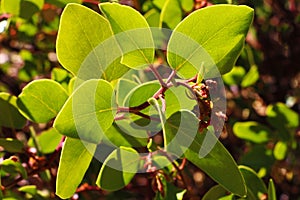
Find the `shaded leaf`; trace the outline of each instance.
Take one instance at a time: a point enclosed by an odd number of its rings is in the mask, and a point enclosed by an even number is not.
[[[264,183],[258,176],[254,170],[248,167],[244,166],[239,166],[240,171],[241,171],[247,186],[247,198],[245,199],[260,199],[267,194],[267,189]]]
[[[4,126],[4,127],[20,129],[25,125],[26,121],[26,120],[20,113],[17,106],[17,98],[7,93],[1,92],[0,95],[0,126]]]
[[[23,146],[24,148],[24,144],[20,141],[16,139],[8,138],[0,138],[0,146],[6,151],[13,153],[22,153],[24,151]]]
[[[274,183],[272,179],[269,180],[268,191],[268,200],[275,200],[277,199],[276,195],[276,191]]]
[[[60,159],[57,177],[56,182],[56,193],[59,197],[64,199],[69,198],[74,194],[84,175],[92,159],[94,153],[96,149],[96,144],[86,143],[80,140],[71,138],[66,138],[62,151]]]
[[[118,190],[129,184],[129,183],[139,168],[139,163],[140,157],[138,153],[134,149],[126,147],[121,147],[113,151],[106,159],[103,164],[101,168],[96,182],[99,187],[105,190],[112,191]]]
[[[42,153],[46,154],[54,152],[57,147],[59,144],[63,136],[55,129],[54,128],[50,128],[49,130],[44,131],[35,138],[38,144],[40,149],[38,150]],[[29,141],[28,140],[28,145],[33,146],[34,146],[33,140],[31,137]]]
[[[52,80],[46,79],[36,80],[31,82],[23,88],[22,93],[18,97],[17,103],[20,111],[26,118],[32,121],[40,123],[48,122],[49,121],[56,116],[64,104],[68,97],[67,93],[63,87],[58,83]]]
[[[1,3],[1,7],[3,12],[5,13],[9,13],[15,16],[17,16],[25,19],[29,19],[32,15],[41,10],[44,4],[44,0],[2,0]]]

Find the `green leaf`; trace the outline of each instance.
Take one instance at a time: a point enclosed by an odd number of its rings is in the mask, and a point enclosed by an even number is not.
[[[1,3],[2,12],[7,13],[9,13],[15,16],[21,17],[22,18],[27,19],[31,18],[31,16],[40,10],[41,10],[44,4],[44,0],[2,0]]]
[[[203,200],[214,200],[212,199],[217,200],[218,198],[218,200],[222,198],[222,200],[224,199],[222,197],[228,196],[228,192],[221,186],[219,185],[215,185],[217,186],[213,186],[207,193],[206,192],[202,199]],[[232,196],[232,195],[233,194],[229,195]]]
[[[17,102],[20,112],[28,119],[35,122],[42,123],[49,121],[56,116],[64,104],[68,97],[67,93],[62,86],[58,83],[52,80],[46,79],[42,79],[33,81],[24,87],[22,92],[19,96]]]
[[[8,173],[10,176],[14,177],[18,174],[19,174],[25,179],[27,179],[27,174],[26,170],[22,165],[20,161],[15,157],[11,157],[11,158],[4,160],[1,164],[1,171]]]
[[[0,108],[1,112],[0,117],[0,127],[2,126],[10,128],[13,128],[20,129],[25,125],[26,121],[26,120],[20,113],[17,106],[17,99],[16,97],[9,94],[8,93],[0,92]]]
[[[288,145],[287,143],[282,141],[278,141],[275,146],[273,152],[274,156],[276,160],[282,160],[286,157],[288,150]]]
[[[51,128],[48,130],[44,131],[39,135],[35,138],[38,144],[40,149],[39,150],[41,153],[46,154],[54,152],[56,148],[59,144],[62,138],[62,136],[56,129],[52,128]],[[34,146],[34,143],[32,138],[30,138],[28,142],[29,147],[30,146]]]
[[[263,143],[267,142],[271,139],[272,135],[272,131],[267,127],[257,122],[252,121],[249,121],[245,122],[236,122],[233,127],[233,131],[236,136],[241,139],[247,140],[256,143]]]
[[[206,173],[213,179],[229,191],[237,195],[242,196],[246,195],[246,187],[242,176],[235,162],[230,154],[222,144],[218,140],[215,136],[213,128],[210,125],[206,132],[198,133],[198,125],[199,121],[195,115],[189,111],[182,110],[182,111],[175,113],[169,118],[167,119],[166,128],[166,134],[168,143],[167,146],[167,152],[180,156],[184,152],[185,157],[194,164]]]
[[[83,1],[81,0],[45,0],[46,3],[49,3],[55,5],[59,7],[64,7],[69,3],[80,3]]]
[[[101,188],[105,190],[111,191],[115,191],[120,189],[127,185],[132,179],[139,168],[139,164],[140,158],[139,154],[134,149],[126,147],[121,147],[115,150],[107,157],[102,166],[99,173],[96,184]]]
[[[248,167],[244,166],[239,166],[240,171],[241,171],[247,186],[247,198],[245,199],[262,199],[262,195],[263,197],[266,193],[267,195],[267,189],[264,183],[258,176],[254,170]]]
[[[150,27],[159,27],[160,18],[160,14],[157,10],[153,8],[154,9],[149,10],[147,13],[146,12],[144,16],[146,20]]]
[[[24,148],[23,150],[24,144],[22,142],[16,139],[8,138],[0,138],[0,145],[5,151],[13,153],[20,153],[24,152]]]
[[[223,79],[226,84],[231,86],[232,85],[240,85],[241,82],[245,74],[246,73],[244,68],[239,66],[235,66],[230,72],[222,76]]]
[[[117,101],[119,105],[123,105],[123,102],[125,98],[130,91],[131,90],[138,85],[136,82],[126,79],[120,79],[116,87],[116,95]]]
[[[113,36],[109,23],[105,18],[92,10],[78,4],[68,4],[65,8],[62,14],[60,24],[56,46],[58,60],[64,67],[75,75],[84,80],[95,78],[102,78],[109,81],[114,80],[120,77],[128,71],[128,68],[121,64],[120,65],[121,55],[122,55]]]
[[[171,29],[174,29],[176,26],[181,20],[182,19],[182,15],[181,6],[178,0],[167,0],[164,5],[161,11],[160,20],[160,27],[162,27],[166,26]]]
[[[20,187],[18,190],[18,191],[27,193],[32,195],[36,195],[37,193],[37,186],[35,185],[27,185]]]
[[[256,65],[253,65],[244,77],[241,83],[241,86],[245,88],[246,87],[248,87],[254,84],[258,81],[259,77],[259,74],[258,69]]]
[[[51,72],[51,79],[54,80],[62,85],[67,92],[68,89],[68,84],[70,80],[72,77],[66,70],[59,68],[54,68]]]
[[[200,9],[187,16],[174,30],[168,44],[167,55],[167,59],[171,67],[180,73],[184,77],[189,78],[197,74],[202,62],[206,70],[205,73],[212,73],[208,75],[215,77],[218,73],[215,68],[215,64],[220,73],[224,74],[230,71],[235,63],[243,47],[246,35],[253,18],[253,9],[246,6],[224,5],[216,5]]]
[[[110,83],[104,80],[90,80],[85,82],[75,90],[73,94],[69,98],[61,110],[54,122],[54,127],[62,134],[74,138],[80,138],[87,141],[94,143],[99,143],[101,140],[105,131],[113,124],[114,116],[116,111],[115,102],[115,97],[113,89]]]
[[[213,179],[223,187],[234,194],[242,197],[246,195],[246,187],[245,182],[234,160],[230,154],[226,149],[217,139],[214,135],[214,131],[208,129],[207,133],[198,133],[195,137],[193,143],[185,153],[186,158],[206,173]],[[208,154],[204,157],[201,157],[201,149],[203,154]],[[207,136],[210,139],[206,139]]]
[[[104,142],[109,144],[113,143],[112,144],[118,147],[120,146],[131,147],[143,147],[147,145],[148,140],[148,136],[146,132],[145,131],[143,136],[140,131],[139,133],[139,137],[134,137],[135,135],[125,129],[123,128],[125,127],[121,127],[114,123],[105,133],[106,138],[105,138]]]
[[[80,140],[71,138],[66,138],[62,151],[60,159],[57,177],[56,182],[56,193],[59,197],[64,199],[69,198],[74,194],[84,175],[92,159],[94,153],[96,149],[96,144],[86,143]]]
[[[129,67],[138,69],[142,67],[148,66],[153,63],[154,57],[154,45],[150,28],[146,20],[139,12],[128,6],[121,5],[116,3],[100,3],[99,6],[102,12],[109,21],[113,31],[116,35],[116,39],[122,51],[123,56],[121,62]]]
[[[276,191],[275,186],[273,180],[274,179],[270,179],[269,181],[268,190],[268,200],[275,200],[277,199],[276,195]]]
[[[275,128],[281,130],[279,131],[284,131],[286,129],[299,127],[299,114],[289,108],[284,104],[280,102],[277,103],[273,105],[270,105],[268,106],[266,111],[267,117],[267,121]]]
[[[182,9],[186,12],[191,12],[193,10],[194,6],[194,0],[181,0],[180,3],[181,1],[181,5]]]
[[[244,155],[242,157],[239,163],[239,164],[246,165],[257,171],[263,170],[268,172],[273,164],[275,160],[273,156],[273,154],[272,149],[268,149],[264,146],[266,145],[256,145],[251,149]],[[265,174],[261,175],[263,176],[267,175]]]

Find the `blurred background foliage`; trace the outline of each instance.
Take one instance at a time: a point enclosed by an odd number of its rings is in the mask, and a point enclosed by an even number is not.
[[[255,8],[255,19],[247,37],[245,47],[233,70],[222,77],[226,86],[228,120],[220,139],[238,162],[255,170],[259,176],[267,183],[270,178],[274,180],[278,199],[300,199],[300,130],[299,126],[300,96],[300,2],[296,0],[214,0],[210,1],[202,0],[121,0],[120,3],[132,6],[143,14],[151,26],[173,28],[186,16],[193,11],[214,4],[226,3],[247,5]],[[1,0],[0,19],[0,143],[1,165],[1,182],[3,194],[3,199],[55,199],[55,177],[59,159],[61,135],[51,128],[53,122],[45,123],[35,123],[27,121],[18,111],[16,100],[22,89],[26,84],[35,79],[48,78],[55,80],[68,90],[69,83],[73,76],[63,69],[57,61],[55,50],[55,45],[60,16],[65,5],[70,2],[81,3],[99,12],[98,1],[94,0]],[[96,172],[100,168],[96,164],[91,166],[87,173],[83,184],[78,188],[77,193],[73,198],[92,199],[125,199],[130,197],[143,198],[153,196],[151,187],[145,175],[137,175],[131,184],[123,190],[109,194],[100,190],[93,185]],[[192,178],[195,191],[195,199],[200,199],[215,183],[196,167],[189,165],[188,172]]]

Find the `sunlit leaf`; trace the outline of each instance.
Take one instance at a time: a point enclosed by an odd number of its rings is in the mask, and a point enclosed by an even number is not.
[[[58,83],[52,80],[46,79],[36,80],[31,82],[26,86],[23,89],[22,93],[18,97],[17,103],[21,113],[28,119],[32,121],[40,123],[49,121],[56,116],[64,104],[68,97],[67,93],[63,87]]]
[[[254,84],[258,81],[259,77],[259,74],[258,69],[256,65],[253,65],[244,77],[241,83],[241,86],[244,87],[248,87]]]
[[[105,131],[113,124],[114,116],[116,111],[115,102],[115,98],[113,90],[111,84],[106,81],[99,79],[101,80],[92,80],[84,82],[81,86],[77,88],[69,98],[61,110],[54,122],[54,127],[62,134],[71,137],[76,138],[80,138],[87,141],[95,143],[99,143],[101,140]]]
[[[160,18],[160,27],[165,27],[165,26],[171,29],[174,29],[179,22],[181,21],[182,17],[182,12],[180,2],[177,0],[167,0],[162,8]]]
[[[214,70],[219,70],[221,75],[230,71],[235,63],[243,47],[246,35],[253,18],[253,9],[246,6],[224,5],[216,5],[200,9],[192,13],[183,20],[174,30],[168,44],[167,58],[170,65],[174,69],[180,72],[181,76],[188,78],[193,77],[199,70],[203,63],[206,70],[205,74],[210,72],[210,76],[215,76],[219,73]],[[216,64],[217,69],[214,68]]]
[[[250,141],[256,143],[264,143],[269,141],[272,137],[272,131],[267,127],[257,122],[252,121],[248,121],[246,122],[236,122],[233,127],[233,131],[236,136],[242,139]]]
[[[131,68],[139,68],[147,66],[153,63],[154,57],[154,46],[151,32],[148,24],[146,20],[139,12],[128,6],[121,5],[116,3],[102,3],[98,5],[105,16],[109,21],[113,31],[116,35],[116,39],[122,51],[122,58],[121,62]]]
[[[56,46],[57,54],[59,62],[68,70],[82,79],[86,80],[94,78],[102,78],[109,81],[119,78],[129,69],[120,63],[121,55],[122,55],[113,36],[109,23],[105,18],[92,10],[78,4],[68,4],[65,8],[62,14],[60,24]]]
[[[282,141],[278,141],[275,145],[273,152],[274,156],[276,160],[282,160],[286,157],[288,150],[288,145],[287,143]]]
[[[17,103],[17,98],[14,96],[7,93],[1,92],[0,95],[0,126],[2,126],[10,128],[15,128],[19,129],[23,127],[25,125],[26,121],[26,119],[22,116],[18,110]]]
[[[62,151],[60,159],[57,177],[56,182],[56,193],[59,197],[64,199],[69,198],[74,194],[84,175],[92,159],[94,153],[96,149],[96,144],[86,143],[80,140],[71,138],[66,138]]]
[[[230,72],[222,76],[222,77],[224,81],[227,85],[239,85],[241,82],[245,74],[246,73],[244,68],[239,66],[235,66]]]

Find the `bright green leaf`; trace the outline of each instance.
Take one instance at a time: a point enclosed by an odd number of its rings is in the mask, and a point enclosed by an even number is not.
[[[81,86],[77,88],[74,92],[69,98],[61,110],[54,122],[54,127],[62,134],[71,137],[76,138],[80,138],[87,141],[94,143],[99,143],[103,137],[103,133],[112,125],[114,118],[116,110],[115,103],[115,98],[113,90],[111,84],[104,80],[91,80],[84,82]]]
[[[10,128],[14,128],[18,129],[22,128],[25,124],[26,123],[26,119],[22,116],[18,110],[17,103],[17,98],[7,93],[1,92],[0,95],[0,127],[2,126]]]
[[[224,81],[227,85],[239,85],[241,82],[245,74],[246,73],[244,68],[239,66],[235,66],[230,72],[222,76],[222,77]]]
[[[181,0],[180,3],[181,1],[181,5],[182,9],[186,12],[191,12],[193,10],[194,6],[194,0]]]
[[[28,19],[34,14],[40,10],[41,10],[44,4],[44,0],[2,0],[1,3],[2,12],[7,13],[9,13],[15,16],[17,16],[23,18]]]
[[[147,66],[153,63],[154,57],[154,45],[150,28],[146,20],[139,12],[128,6],[121,5],[116,3],[100,3],[99,6],[101,10],[106,17],[109,21],[113,31],[115,34],[119,45],[122,51],[123,55],[121,62],[131,68],[139,68]]]
[[[239,138],[250,141],[256,143],[263,143],[267,142],[271,139],[272,135],[272,131],[267,127],[257,122],[252,121],[249,121],[245,122],[238,122],[234,124],[233,129],[234,134]]]
[[[139,168],[139,164],[140,158],[139,154],[134,149],[126,147],[121,147],[115,150],[107,157],[102,166],[100,170],[99,175],[96,182],[99,187],[105,190],[112,191],[118,190],[122,188],[128,184],[132,179]]]
[[[171,29],[174,29],[179,22],[180,22],[182,18],[182,14],[180,2],[177,0],[167,0],[164,5],[161,11],[160,20],[160,27],[162,27],[166,26]]]
[[[13,153],[22,153],[24,151],[23,146],[24,148],[24,144],[20,141],[16,139],[8,138],[0,138],[0,145],[5,151]]]
[[[39,135],[35,138],[38,144],[40,149],[38,150],[42,153],[46,154],[54,152],[56,148],[60,142],[62,138],[62,136],[56,129],[52,128],[51,128],[48,130],[44,131]],[[31,137],[29,141],[28,140],[28,145],[33,146],[34,146],[33,140]]]
[[[136,82],[126,79],[120,79],[117,85],[116,90],[116,95],[117,101],[119,105],[123,105],[123,102],[125,98],[130,91],[131,90],[138,85]]]
[[[259,78],[259,74],[258,69],[256,65],[253,65],[244,77],[241,83],[241,86],[244,87],[248,87],[252,85],[257,82]]]
[[[75,75],[84,80],[95,78],[102,78],[109,81],[119,78],[128,71],[128,68],[121,64],[120,65],[121,53],[114,38],[108,21],[102,16],[90,9],[78,4],[68,4],[63,11],[61,18],[56,47],[58,59],[64,67]]]
[[[27,185],[20,187],[18,190],[18,191],[27,193],[32,195],[36,195],[37,193],[37,186],[35,185]]]
[[[70,198],[74,194],[84,175],[92,159],[94,153],[96,149],[96,144],[86,143],[80,140],[71,138],[66,138],[62,151],[60,159],[57,177],[56,182],[56,194],[61,198]]]
[[[215,64],[221,74],[229,72],[235,63],[243,47],[246,35],[253,18],[253,9],[246,6],[224,5],[216,5],[200,9],[192,13],[183,20],[174,30],[168,43],[167,56],[168,61],[171,67],[179,72],[184,77],[189,78],[197,74],[203,62],[205,69],[205,74],[215,77],[218,73],[215,68]]]
[[[67,93],[62,86],[58,83],[52,80],[46,79],[42,79],[33,81],[23,88],[22,92],[19,96],[17,102],[20,112],[28,119],[35,122],[42,123],[49,121],[56,116],[64,104],[68,97]]]
[[[240,171],[241,171],[247,186],[247,199],[260,199],[267,193],[267,189],[263,181],[258,176],[254,170],[248,167],[244,166],[239,166]]]
[[[276,191],[274,183],[272,179],[269,180],[268,191],[268,200],[277,200],[276,193]]]
[[[273,152],[274,156],[276,160],[283,160],[286,156],[288,151],[288,147],[287,143],[282,141],[278,141],[275,146]]]
[[[146,12],[144,16],[148,23],[150,27],[159,27],[160,15],[160,14],[157,10],[153,8],[154,9],[149,10],[147,13]]]
[[[267,117],[268,122],[275,128],[282,130],[290,128],[295,128],[299,126],[299,114],[287,107],[285,104],[278,102],[277,104],[271,105],[268,106],[266,111]]]

